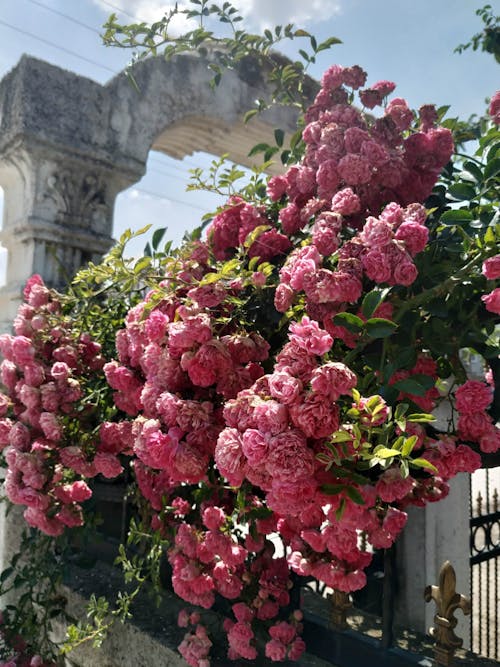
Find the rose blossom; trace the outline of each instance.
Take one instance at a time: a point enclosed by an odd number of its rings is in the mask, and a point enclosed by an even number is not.
[[[272,477],[285,483],[292,484],[302,479],[306,479],[312,476],[314,472],[314,456],[311,450],[307,446],[306,440],[303,434],[298,430],[293,429],[271,438],[269,444],[269,452],[266,463],[266,469]]]
[[[500,288],[496,288],[490,293],[481,297],[481,299],[485,305],[486,310],[496,314],[500,314]]]
[[[488,385],[480,381],[468,380],[455,391],[455,407],[459,413],[468,414],[473,414],[484,410],[489,406],[492,401],[493,397],[491,389]]]
[[[310,354],[314,354],[321,356],[327,352],[331,348],[333,341],[332,337],[325,331],[319,328],[318,323],[306,316],[303,316],[301,323],[294,323],[289,326],[291,331],[290,340],[306,351]]]
[[[231,485],[236,487],[240,486],[245,476],[245,458],[243,453],[241,437],[237,429],[231,428],[225,428],[219,435],[214,455],[215,461],[218,468],[222,475],[228,480]]]
[[[494,280],[500,277],[500,254],[493,257],[491,257],[485,260],[482,265],[482,272],[485,277],[489,280]]]

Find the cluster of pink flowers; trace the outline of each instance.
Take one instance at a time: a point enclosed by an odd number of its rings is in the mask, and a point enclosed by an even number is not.
[[[500,276],[500,255],[496,255],[496,256],[489,258],[483,262],[482,269],[483,275],[489,280],[497,280]],[[495,288],[489,293],[481,297],[485,307],[489,311],[495,314],[500,314],[500,288]]]
[[[61,304],[38,276],[33,276],[27,283],[24,293],[26,303],[21,305],[14,323],[15,336],[4,334],[0,337],[0,350],[3,357],[0,367],[1,380],[8,394],[0,394],[0,442],[8,467],[4,489],[11,502],[27,506],[23,516],[29,524],[50,535],[59,535],[68,527],[83,525],[81,502],[91,497],[91,490],[81,476],[88,478],[100,474],[113,478],[121,472],[122,467],[116,455],[121,448],[113,437],[97,438],[84,446],[74,444],[66,437],[65,424],[85,419],[77,409],[88,377],[101,370],[104,362],[99,345],[86,333],[75,336],[61,314]],[[106,424],[102,424],[101,431],[106,432]]]
[[[333,317],[346,309],[346,305],[356,303],[362,294],[366,283],[409,286],[415,281],[418,272],[412,258],[424,249],[428,238],[428,229],[425,225],[426,210],[421,204],[411,204],[404,209],[394,202],[385,207],[379,217],[368,216],[361,231],[343,243],[341,235],[344,219],[332,203],[332,211],[319,213],[312,228],[311,244],[299,248],[291,252],[280,271],[280,281],[275,293],[275,307],[280,312],[285,312],[305,293],[307,313],[312,317],[319,320],[332,336],[354,346],[356,339],[351,337],[344,328],[333,323]],[[384,309],[375,314],[380,317],[392,315],[391,304],[384,304]],[[332,269],[332,252],[338,259]]]
[[[500,429],[494,425],[493,421],[487,410],[493,399],[493,393],[491,387],[484,382],[469,380],[459,387],[455,393],[455,407],[459,414],[458,424],[457,426],[460,437],[467,441],[479,443],[480,449],[487,453],[492,453],[500,449]]]
[[[373,549],[390,548],[408,520],[405,507],[443,499],[452,476],[479,468],[480,458],[467,442],[488,453],[500,449],[500,435],[488,413],[493,394],[486,383],[468,381],[457,389],[453,402],[459,414],[457,434],[441,435],[425,427],[428,415],[396,419],[396,409],[431,412],[439,399],[437,362],[419,342],[415,366],[397,364],[401,343],[389,338],[383,349],[372,326],[385,328],[385,337],[398,327],[391,319],[414,289],[420,253],[426,249],[429,235],[423,203],[453,149],[450,131],[436,126],[437,113],[431,105],[420,108],[418,128],[405,101],[397,97],[386,105],[383,117],[370,117],[351,105],[349,89],[360,89],[359,98],[368,110],[384,104],[395,85],[383,80],[365,89],[366,75],[360,67],[332,67],[324,74],[321,90],[306,116],[304,160],[267,182],[271,206],[252,204],[233,196],[208,227],[206,240],[186,244],[166,262],[166,273],[159,285],[130,310],[116,336],[116,359],[104,359],[99,344],[86,333],[74,333],[57,297],[36,276],[29,281],[15,325],[15,336],[0,336],[1,378],[7,394],[0,394],[0,441],[8,466],[6,489],[11,501],[26,505],[25,520],[52,536],[83,522],[82,503],[92,495],[87,480],[98,474],[116,478],[128,462],[143,500],[141,507],[151,528],[169,540],[168,556],[175,594],[201,609],[211,609],[219,596],[231,601],[231,611],[224,622],[230,659],[258,660],[258,632],[266,631],[265,655],[273,661],[297,660],[304,649],[300,611],[289,612],[292,573],[312,578],[349,593],[364,586]],[[178,623],[189,630],[178,648],[190,666],[208,667],[211,643],[199,612],[182,613]],[[89,397],[97,381],[113,407],[102,424]],[[500,278],[499,255],[485,260],[482,273],[488,281]],[[500,287],[482,297],[488,311],[499,313]],[[370,292],[374,308],[362,300]]]
[[[210,667],[210,662],[208,657],[212,643],[208,636],[206,629],[200,622],[201,619],[199,613],[195,612],[188,614],[187,610],[183,610],[179,613],[178,622],[179,627],[185,627],[194,626],[194,631],[187,632],[178,648],[179,651],[190,667]]]
[[[302,136],[308,147],[302,165],[291,167],[285,176],[274,177],[269,183],[269,193],[272,199],[279,200],[285,193],[290,203],[280,214],[285,233],[292,233],[306,225],[312,214],[320,210],[329,210],[332,197],[338,211],[349,218],[351,225],[355,226],[369,215],[378,215],[384,204],[394,201],[404,206],[412,202],[424,200],[430,193],[443,167],[449,160],[453,151],[453,141],[449,130],[435,126],[437,114],[433,106],[424,106],[420,111],[420,127],[410,133],[414,118],[405,100],[397,98],[386,104],[384,117],[376,118],[364,114],[349,103],[348,88],[355,90],[366,84],[366,73],[358,67],[350,68],[333,65],[323,76],[321,89],[306,115],[307,124]],[[361,103],[370,108],[380,105],[396,87],[392,82],[382,81],[360,92]]]

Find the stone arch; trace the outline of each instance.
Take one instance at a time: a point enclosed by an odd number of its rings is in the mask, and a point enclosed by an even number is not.
[[[161,58],[148,59],[137,64],[132,72],[140,95],[123,73],[114,78],[106,86],[112,100],[109,125],[117,142],[118,150],[140,160],[145,160],[150,149],[159,150],[173,157],[181,158],[195,151],[205,151],[213,154],[228,153],[232,160],[249,167],[253,162],[248,158],[249,149],[259,141],[272,141],[272,130],[277,127],[291,132],[296,128],[297,111],[290,107],[272,107],[246,125],[243,121],[244,113],[254,107],[256,98],[270,98],[261,72],[256,71],[252,64],[244,61],[239,69],[225,72],[218,86],[212,87],[210,83],[213,75],[206,60],[192,55],[182,55],[168,61]]]
[[[1,241],[10,253],[5,287],[0,290],[0,330],[8,329],[15,313],[22,284],[34,272],[40,273],[50,285],[61,284],[88,259],[95,260],[112,245],[113,209],[117,194],[139,180],[144,174],[149,151],[154,148],[178,159],[199,149],[217,155],[225,152],[236,162],[249,166],[248,151],[259,140],[271,140],[275,126],[289,132],[295,129],[297,111],[290,107],[273,107],[245,126],[242,116],[258,98],[269,98],[269,91],[254,61],[244,61],[238,70],[227,71],[216,88],[209,85],[213,75],[205,59],[191,54],[177,56],[168,61],[160,57],[138,62],[132,70],[139,92],[123,72],[104,85],[28,56],[23,56],[17,65],[0,83],[0,185],[4,187],[6,204]]]

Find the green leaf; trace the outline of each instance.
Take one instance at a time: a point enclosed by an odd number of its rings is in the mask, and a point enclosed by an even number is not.
[[[406,413],[409,407],[409,405],[405,403],[401,403],[396,406],[396,407],[394,411],[394,419],[397,420],[403,418]]]
[[[476,193],[475,189],[472,185],[461,182],[459,182],[452,185],[448,188],[448,192],[454,199],[471,201],[470,200],[474,199]]]
[[[365,324],[366,331],[369,336],[373,338],[384,338],[389,336],[393,334],[398,325],[394,322],[383,318],[372,318],[367,320]]]
[[[413,347],[409,348],[403,349],[398,355],[394,362],[395,368],[398,369],[410,369],[414,367],[416,363],[417,359],[417,352]]]
[[[386,288],[381,290],[379,289],[375,289],[367,293],[362,302],[361,310],[363,314],[366,318],[370,318],[378,307],[383,301],[387,295],[391,288]]]
[[[346,489],[346,484],[341,484],[325,483],[320,486],[320,490],[324,493],[328,495],[336,495],[342,492]]]
[[[296,37],[310,37],[310,33],[302,29],[298,29],[294,31],[293,36]]]
[[[252,148],[248,154],[249,158],[261,152],[265,152],[266,151],[270,148],[269,144],[265,143],[259,143],[252,147]]]
[[[401,455],[401,453],[398,449],[383,447],[385,446],[381,446],[375,448],[374,452],[375,456],[381,459],[385,459]]]
[[[410,377],[428,390],[435,386],[435,379],[430,376],[422,374],[415,374]]]
[[[500,158],[496,157],[487,164],[484,171],[484,178],[488,179],[500,173]]]
[[[351,313],[343,312],[338,314],[333,318],[333,322],[338,325],[345,327],[349,331],[353,333],[358,333],[364,328],[364,324],[363,320],[359,317]]]
[[[302,138],[302,129],[298,129],[292,136],[290,140],[290,146],[293,151]]]
[[[161,241],[163,238],[167,230],[166,228],[160,228],[154,231],[152,238],[152,246],[154,250],[157,250]]]
[[[427,389],[414,379],[410,378],[406,378],[396,382],[391,386],[399,390],[399,391],[418,396],[422,396],[426,393]]]
[[[247,111],[244,116],[243,121],[245,124],[253,117],[260,112],[259,111],[258,109],[250,109],[252,110]]]
[[[270,229],[270,225],[259,225],[250,232],[246,238],[244,242],[244,248],[250,248],[252,244],[256,241],[259,236]]]
[[[284,136],[284,131],[281,129],[275,129],[274,134],[277,146],[281,148],[283,146]]]
[[[349,498],[355,503],[359,505],[364,505],[365,501],[363,497],[359,491],[355,488],[347,485],[346,489],[346,493]]]
[[[440,219],[440,223],[447,225],[459,225],[468,222],[472,221],[474,217],[470,210],[464,209],[454,209],[446,211],[441,215]]]
[[[467,161],[463,163],[463,168],[474,177],[476,181],[481,182],[483,179],[483,173],[481,169],[477,163],[471,161]]]
[[[402,449],[402,455],[405,457],[409,456],[418,441],[418,437],[414,435],[406,439],[405,440]]]
[[[149,267],[151,264],[152,259],[148,256],[145,256],[138,260],[134,266],[134,272],[136,275],[140,273],[143,270]]]
[[[352,441],[353,440],[353,436],[347,432],[345,431],[336,431],[331,437],[332,442],[337,443]]]
[[[407,421],[414,423],[430,423],[436,421],[436,418],[432,414],[424,413],[414,413],[407,416]]]
[[[333,36],[321,42],[317,47],[316,50],[317,54],[319,52],[327,49],[334,45],[344,43],[338,38]]]
[[[410,464],[415,466],[418,467],[430,470],[434,472],[438,472],[438,469],[431,463],[427,460],[423,458],[415,458],[417,459],[410,460]]]

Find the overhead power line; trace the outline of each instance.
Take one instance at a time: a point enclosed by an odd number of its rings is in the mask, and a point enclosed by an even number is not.
[[[98,62],[81,55],[69,49],[58,45],[51,41],[13,25],[1,19],[0,20],[0,24],[8,28],[38,41],[44,44],[52,47],[60,51],[70,55],[88,63],[105,70],[115,75],[120,73]]]
[[[107,5],[111,8],[116,10],[128,16],[136,21],[138,21],[142,23],[141,19],[121,7],[110,2],[106,0],[99,0],[101,4]]]
[[[38,0],[27,0],[27,1],[63,18],[92,32],[100,36],[100,33],[98,29],[83,22],[73,17],[58,10],[43,3]]]
[[[133,188],[139,192],[160,199],[178,204],[195,209],[206,213],[208,209],[194,204],[168,196],[162,195],[146,189],[138,187]]]

